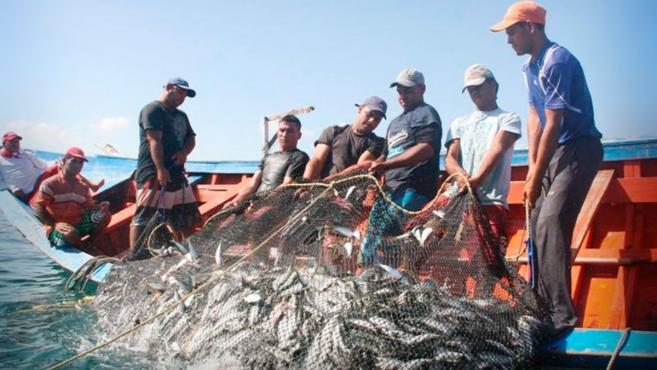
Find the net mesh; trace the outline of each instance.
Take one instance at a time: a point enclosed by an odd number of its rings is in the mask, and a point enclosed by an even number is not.
[[[420,212],[405,212],[389,201],[374,178],[362,173],[323,184],[302,184],[282,188],[211,217],[201,231],[177,245],[158,227],[149,235],[148,249],[158,257],[116,265],[94,302],[102,325],[108,336],[115,335],[147,319],[158,317],[122,339],[125,343],[167,360],[178,359],[177,367],[238,368],[269,368],[496,369],[532,367],[546,316],[536,298],[514,268],[506,262],[482,210],[471,192],[455,196],[439,196]]]

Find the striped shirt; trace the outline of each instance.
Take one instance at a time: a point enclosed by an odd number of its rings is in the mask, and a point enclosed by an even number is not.
[[[66,180],[62,174],[58,174],[49,178],[42,183],[36,196],[34,203],[43,205],[56,222],[63,222],[75,225],[79,223],[81,219],[81,215],[83,211],[92,207],[93,203],[90,190],[87,186],[81,183],[77,178],[73,180]]]

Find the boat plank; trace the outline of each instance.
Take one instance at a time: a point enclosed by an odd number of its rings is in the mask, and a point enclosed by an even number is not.
[[[607,190],[614,174],[614,170],[601,170],[596,174],[578,216],[573,234],[571,245],[571,255],[574,260],[583,244],[584,237],[589,230],[593,220],[600,207],[602,198]]]

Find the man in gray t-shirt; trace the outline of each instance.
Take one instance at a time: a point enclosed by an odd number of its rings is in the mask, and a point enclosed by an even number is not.
[[[456,179],[460,180],[465,177],[477,194],[487,214],[493,231],[498,239],[504,235],[504,224],[508,208],[507,197],[509,190],[511,175],[511,162],[514,144],[521,134],[521,121],[517,114],[503,111],[497,105],[497,93],[499,86],[492,72],[483,65],[474,64],[465,71],[463,92],[467,90],[476,108],[475,111],[466,116],[455,119],[448,130],[445,146],[448,150],[445,160],[445,167],[449,174],[460,173],[464,176]]]
[[[368,98],[360,105],[356,104],[359,112],[351,125],[339,126],[332,126],[325,129],[315,144],[315,149],[304,173],[303,178],[313,180],[319,177],[324,178],[335,175],[343,171],[357,168],[368,169],[370,164],[381,155],[384,143],[384,139],[372,133],[386,116],[387,103],[379,97],[373,96]]]

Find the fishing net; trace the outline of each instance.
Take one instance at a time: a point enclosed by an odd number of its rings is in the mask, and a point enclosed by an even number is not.
[[[155,258],[116,265],[94,301],[101,324],[109,338],[125,334],[120,340],[129,346],[138,348],[175,367],[261,369],[288,368],[321,369],[331,368],[434,369],[506,369],[531,367],[540,341],[545,316],[528,285],[506,261],[472,192],[441,194],[420,212],[406,212],[392,204],[374,178],[362,173],[324,183],[301,184],[284,187],[212,216],[201,231],[179,244],[156,231],[149,238],[149,247]]]

